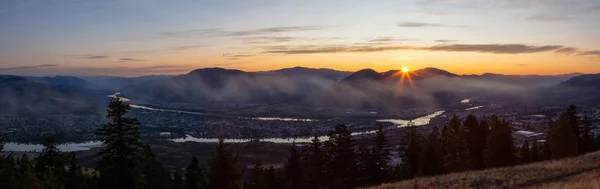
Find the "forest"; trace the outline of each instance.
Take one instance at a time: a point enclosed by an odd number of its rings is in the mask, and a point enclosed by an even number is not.
[[[195,156],[186,168],[170,170],[164,167],[155,157],[150,147],[140,141],[139,121],[135,118],[125,116],[131,107],[117,98],[113,98],[108,106],[107,117],[109,121],[94,134],[103,142],[103,149],[96,155],[99,160],[96,167],[82,167],[78,165],[74,154],[60,152],[56,146],[56,140],[52,135],[45,139],[44,149],[38,157],[6,155],[0,158],[0,182],[3,188],[91,189],[96,188],[201,189],[279,189],[329,188],[340,189],[362,187],[425,176],[525,164],[533,162],[561,159],[595,151],[600,148],[600,138],[594,135],[591,121],[586,117],[578,117],[576,106],[570,106],[560,115],[559,119],[549,122],[545,141],[525,140],[520,144],[515,144],[509,122],[499,116],[479,117],[470,115],[463,119],[455,116],[445,125],[436,127],[431,131],[425,134],[418,132],[415,125],[406,127],[398,145],[392,146],[384,128],[380,127],[372,139],[372,145],[367,146],[358,144],[347,127],[341,124],[328,133],[328,141],[320,141],[316,136],[311,143],[303,145],[291,144],[288,157],[282,169],[258,164],[244,170],[237,167],[237,155],[221,138],[211,159],[207,162],[199,162]],[[397,150],[401,160],[399,164],[391,164],[392,150]],[[4,142],[0,140],[0,151],[2,151]]]

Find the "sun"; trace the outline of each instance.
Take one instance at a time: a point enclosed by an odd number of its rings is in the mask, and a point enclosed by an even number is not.
[[[406,67],[402,67],[401,71],[404,73],[406,73],[410,70]]]

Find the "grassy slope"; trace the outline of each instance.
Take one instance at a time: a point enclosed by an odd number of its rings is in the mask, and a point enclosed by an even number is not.
[[[581,156],[562,160],[541,162],[519,166],[467,172],[455,173],[437,176],[419,178],[393,183],[384,184],[379,186],[371,187],[373,189],[412,188],[536,188],[543,189],[566,188],[585,188],[587,189],[600,188],[600,152],[595,152]]]

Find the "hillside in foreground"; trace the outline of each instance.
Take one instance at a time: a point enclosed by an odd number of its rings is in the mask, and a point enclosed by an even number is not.
[[[419,178],[393,183],[382,184],[371,188],[376,189],[409,188],[537,188],[541,189],[570,188],[597,188],[600,184],[600,151],[577,157],[553,161],[547,161],[518,166],[502,168],[448,174],[444,175]]]

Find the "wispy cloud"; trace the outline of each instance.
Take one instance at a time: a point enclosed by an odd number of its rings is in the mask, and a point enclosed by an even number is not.
[[[435,40],[435,42],[442,43],[446,43],[457,42],[457,40],[453,40],[443,39],[438,39],[440,40]]]
[[[387,37],[376,37],[378,38],[373,38],[368,40],[368,42],[390,42],[407,41],[411,41],[416,39],[403,38]]]
[[[555,52],[561,54],[569,55],[574,54],[579,52],[579,49],[571,47],[567,47],[559,49],[558,49],[553,52]]]
[[[600,56],[600,50],[595,50],[593,51],[584,51],[580,53],[580,55],[587,56],[587,55],[596,56]]]
[[[276,46],[265,48],[264,53],[287,54],[307,54],[330,53],[361,53],[387,51],[402,50],[438,51],[451,52],[473,52],[480,53],[503,54],[524,54],[529,53],[552,52],[564,54],[569,51],[579,52],[577,49],[560,45],[542,45],[538,46],[534,45],[516,44],[442,44],[444,45],[424,46],[374,46],[364,45],[358,46],[348,45],[326,46],[307,46],[303,47],[285,46]],[[579,55],[595,55],[599,53],[599,51],[586,51]]]
[[[243,58],[253,57],[257,55],[250,53],[223,53],[222,56],[228,60],[239,60]]]
[[[533,53],[551,51],[563,48],[565,47],[558,45],[533,46],[521,44],[452,44],[450,45],[438,45],[430,47],[425,48],[424,50],[435,51],[443,51],[466,52],[478,52],[483,53],[506,54]]]
[[[543,14],[536,14],[538,15],[534,15],[527,18],[528,20],[541,21],[551,21],[549,22],[556,21],[562,21],[571,19],[572,18],[563,15],[559,15]]]
[[[140,59],[128,58],[120,58],[119,61],[124,62],[139,61],[147,61],[145,60]]]
[[[59,65],[51,64],[41,64],[43,65],[28,66],[14,67],[4,68],[0,68],[0,71],[9,71],[14,70],[29,69],[46,68],[51,67],[55,67]]]
[[[182,51],[195,49],[207,47],[212,45],[187,45],[185,46],[179,46],[168,49],[170,51]]]
[[[185,38],[198,37],[214,36],[221,37],[236,37],[243,36],[262,35],[277,34],[289,32],[307,31],[311,31],[320,30],[326,28],[322,26],[290,26],[288,27],[275,27],[261,28],[252,30],[238,31],[234,31],[226,30],[215,28],[201,29],[197,29],[177,31],[171,31],[159,33],[160,36],[169,37]]]
[[[308,31],[321,30],[325,28],[321,26],[293,26],[291,27],[274,27],[258,29],[254,30],[242,31],[231,32],[228,36],[240,36],[255,35],[259,35],[272,34],[288,32],[304,31]]]
[[[160,36],[169,37],[185,38],[203,36],[218,36],[224,34],[226,31],[216,28],[210,28],[206,29],[194,29],[190,30],[172,31],[165,32],[159,33]]]
[[[401,22],[396,24],[398,25],[396,26],[403,27],[441,27],[460,28],[466,28],[469,26],[455,25],[451,25],[436,23],[415,22],[414,22]]]
[[[103,59],[110,58],[110,56],[99,54],[81,54],[79,55],[68,55],[66,56],[72,58],[77,59]]]

